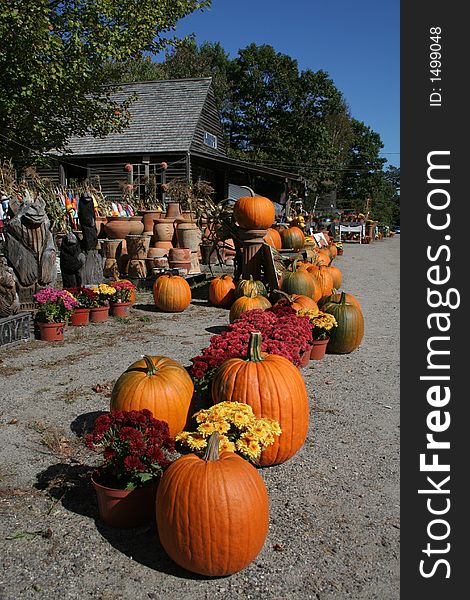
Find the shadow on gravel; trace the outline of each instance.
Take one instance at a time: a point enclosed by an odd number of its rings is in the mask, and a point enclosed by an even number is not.
[[[85,413],[75,418],[70,425],[70,430],[78,436],[81,437],[87,434],[91,434],[93,430],[93,426],[96,419],[103,414],[107,414],[108,411],[92,411],[94,412]]]
[[[95,467],[83,465],[73,465],[65,463],[60,463],[51,466],[36,475],[36,480],[35,488],[47,492],[49,496],[58,502],[60,501],[64,507],[72,512],[95,519],[99,518],[95,494],[91,484],[90,477]]]
[[[135,529],[116,529],[107,527],[98,521],[96,525],[99,532],[115,549],[143,565],[154,570],[183,579],[196,580],[201,580],[213,579],[189,572],[180,567],[170,559],[161,546],[156,529],[155,523]]]
[[[226,330],[228,328],[225,326],[213,326],[206,328],[205,331],[215,334],[219,334]]]
[[[158,538],[155,522],[134,529],[121,529],[111,528],[100,522],[96,495],[90,480],[94,467],[60,463],[52,466],[37,474],[35,488],[45,492],[54,500],[61,503],[63,507],[67,510],[94,520],[97,530],[102,537],[118,551],[147,567],[182,579],[203,580],[210,578],[191,573],[181,568],[168,557],[161,545]]]

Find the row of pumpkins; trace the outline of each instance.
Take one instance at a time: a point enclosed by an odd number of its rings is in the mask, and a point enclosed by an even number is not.
[[[182,456],[172,463],[164,473],[158,485],[156,504],[156,515],[159,538],[165,551],[177,564],[190,571],[207,576],[226,576],[241,570],[254,560],[264,545],[269,526],[269,506],[268,493],[263,480],[254,466],[238,454],[218,451],[218,433],[210,437],[204,458],[192,453]],[[307,435],[309,423],[309,409],[306,385],[299,369],[283,356],[263,354],[260,361],[261,333],[252,332],[248,357],[229,359],[221,365],[212,384],[212,399],[214,403],[230,401],[249,404],[257,418],[277,419],[282,431],[273,444],[263,451],[259,460],[260,467],[278,465],[290,459],[303,445]],[[167,421],[172,436],[184,429],[192,412],[193,382],[185,368],[173,359],[161,356],[145,356],[129,367],[118,379],[113,389],[110,404],[110,411],[150,410],[155,418]]]
[[[330,251],[335,255],[336,247],[332,246],[319,253],[315,263],[294,261],[291,268],[283,273],[280,283],[280,290],[289,301],[292,308],[297,311],[301,309],[319,309],[334,315],[338,325],[333,331],[328,346],[328,352],[341,354],[353,352],[360,344],[364,333],[364,322],[360,302],[351,294],[338,292],[342,282],[342,274],[339,268],[331,265]],[[241,280],[236,284],[230,275],[223,275],[212,280],[209,287],[209,301],[213,306],[230,309],[229,319],[231,324],[246,311],[257,309],[264,310],[272,306],[266,289],[262,281],[248,280]]]

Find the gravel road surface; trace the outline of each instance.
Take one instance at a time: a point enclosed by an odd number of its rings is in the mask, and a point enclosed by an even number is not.
[[[399,235],[370,245],[346,244],[344,254],[335,261],[343,273],[343,288],[357,296],[363,307],[366,331],[362,346],[350,355],[330,355],[302,369],[309,393],[311,422],[307,442],[294,458],[282,465],[260,470],[270,497],[270,529],[264,548],[254,562],[243,571],[228,578],[210,579],[188,574],[173,563],[162,550],[154,526],[125,531],[109,529],[100,523],[93,489],[87,484],[87,474],[96,459],[82,445],[79,437],[98,413],[109,408],[109,392],[118,376],[143,353],[169,355],[185,365],[207,344],[217,328],[228,323],[228,312],[207,306],[204,287],[195,291],[192,304],[182,315],[156,313],[149,292],[141,292],[129,319],[65,330],[65,342],[51,343],[35,341],[0,350],[0,599],[96,600],[203,599],[232,598],[274,600],[301,599],[330,600],[393,600],[399,598]]]

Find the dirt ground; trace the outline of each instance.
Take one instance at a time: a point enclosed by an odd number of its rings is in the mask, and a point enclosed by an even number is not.
[[[369,245],[348,244],[336,263],[343,271],[343,288],[357,296],[364,310],[366,332],[361,348],[349,355],[330,355],[302,369],[309,393],[311,422],[308,439],[298,454],[285,464],[260,470],[270,496],[270,530],[262,552],[244,571],[227,578],[210,579],[188,574],[173,563],[162,550],[154,526],[125,531],[109,529],[100,523],[94,493],[86,478],[95,459],[83,446],[80,437],[98,413],[109,409],[109,392],[118,376],[143,353],[169,355],[185,365],[205,346],[218,327],[228,323],[228,312],[207,306],[204,287],[196,290],[189,310],[177,315],[155,312],[149,292],[140,292],[130,318],[66,330],[64,343],[34,341],[0,351],[0,600],[33,599],[141,600],[167,598],[182,600],[229,598],[258,599],[395,600],[399,592],[399,236]]]

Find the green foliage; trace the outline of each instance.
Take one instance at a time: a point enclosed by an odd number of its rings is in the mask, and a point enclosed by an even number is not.
[[[36,0],[32,3],[21,0],[0,0],[0,37],[3,43],[0,58],[0,157],[11,158],[17,163],[31,163],[47,150],[66,148],[66,140],[72,135],[90,134],[102,136],[125,127],[129,117],[128,111],[132,98],[119,103],[111,99],[114,86],[102,87],[109,82],[108,72],[103,65],[132,61],[147,53],[156,53],[172,42],[165,36],[175,29],[178,20],[196,10],[210,5],[210,0],[89,0]]]

